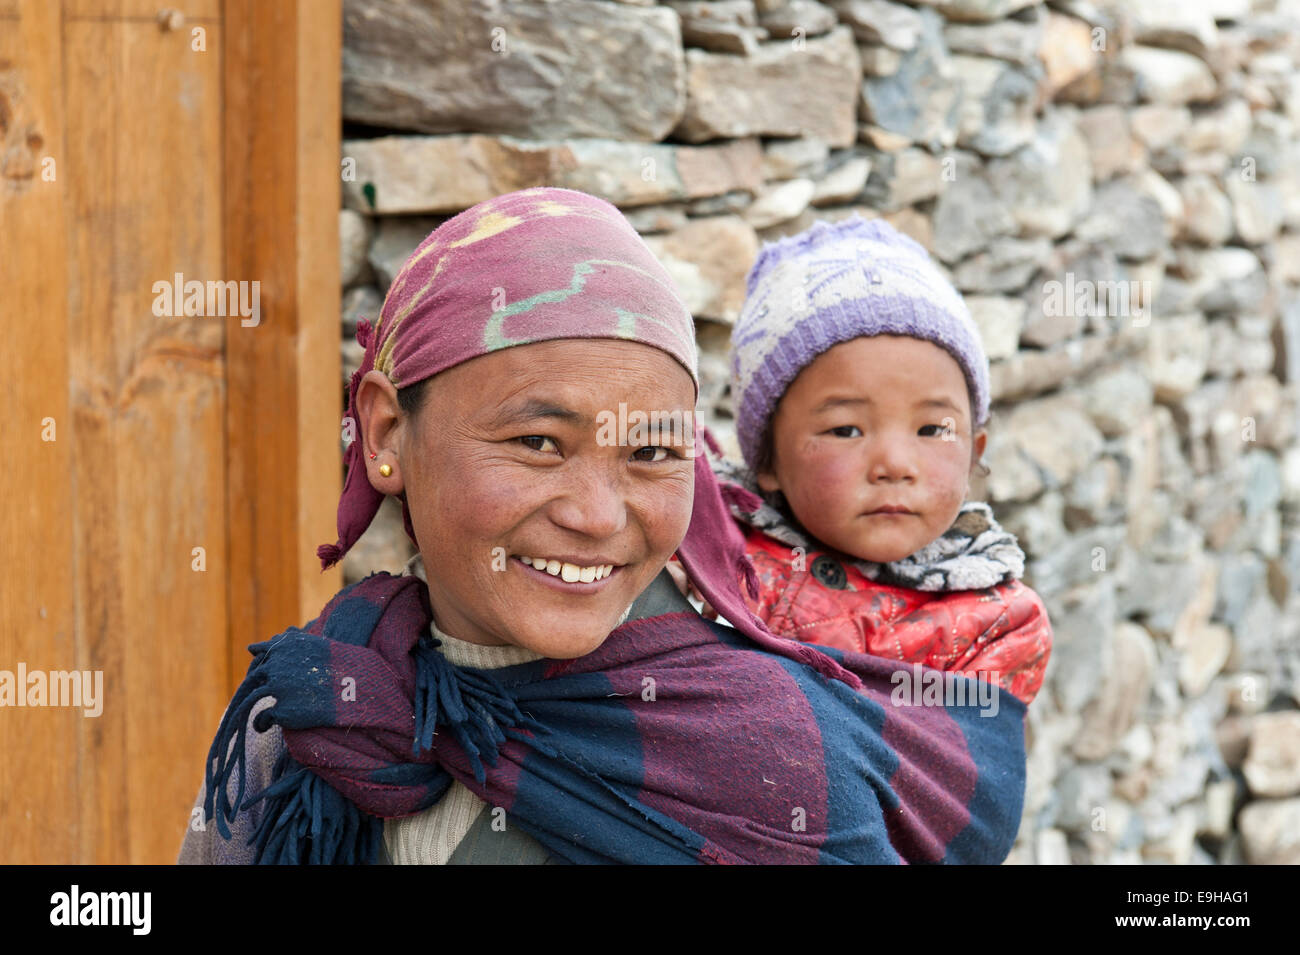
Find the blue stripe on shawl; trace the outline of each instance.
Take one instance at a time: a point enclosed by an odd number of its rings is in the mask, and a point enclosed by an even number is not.
[[[339,603],[326,619],[323,634],[328,639],[357,646],[365,646],[386,608],[386,604],[360,595],[346,596],[358,584],[354,583],[339,594]]]
[[[1023,808],[1026,779],[1026,759],[1023,732],[995,734],[986,731],[990,720],[1014,720],[1022,727],[1028,706],[1012,693],[999,687],[997,691],[999,708],[996,716],[983,716],[978,705],[948,706],[947,711],[962,732],[975,764],[981,767],[1007,767],[998,778],[986,769],[978,772],[976,788],[968,804],[971,821],[949,844],[943,861],[948,864],[960,864],[992,858],[1005,859],[1014,842]],[[1010,834],[1008,838],[994,840],[994,831],[986,824],[990,820],[998,820],[1001,830]],[[975,721],[983,721],[985,725],[974,731]]]
[[[827,680],[810,668],[789,659],[775,657],[808,699],[821,736],[828,805],[826,832],[836,834],[833,840],[822,844],[818,864],[895,864],[901,862],[883,823],[885,813],[897,808],[900,802],[888,784],[899,764],[896,752],[883,741],[883,727],[887,717],[884,707],[840,682]],[[861,771],[863,754],[871,751],[873,764],[888,770],[868,775]],[[845,720],[843,705],[859,717],[852,721]],[[831,706],[830,694],[839,698],[840,704]],[[836,651],[829,654],[839,660]],[[874,810],[878,804],[884,813]]]
[[[1010,851],[1018,827],[1011,824],[1020,817],[1023,807],[1026,762],[1023,732],[988,733],[995,724],[988,721],[1014,721],[1015,726],[1024,727],[1027,705],[1008,690],[998,689],[999,710],[996,716],[983,715],[974,677],[956,673],[945,673],[945,684],[949,675],[968,683],[964,705],[946,704],[942,707],[962,734],[972,762],[978,768],[975,789],[966,805],[971,820],[946,846],[943,864],[987,863],[990,858],[1004,859]],[[881,717],[880,723],[872,723],[872,730],[881,735],[874,741],[892,756],[896,768],[899,761],[893,749],[883,744],[884,708],[876,705]],[[886,812],[898,808],[900,801],[889,786],[887,777],[884,789],[888,796],[880,802]],[[987,820],[997,820],[1012,837],[994,842]],[[846,654],[837,648],[818,646],[820,650],[840,663]],[[991,767],[1008,767],[999,775],[993,775]],[[1017,794],[1014,803],[1010,797],[1013,791]]]
[[[634,710],[626,705],[605,674],[590,673],[555,677],[538,687],[560,699],[532,699],[527,685],[517,687],[519,707],[552,729],[543,738],[559,752],[584,753],[582,766],[567,760],[557,789],[547,781],[557,768],[553,758],[533,749],[525,759],[523,772],[508,814],[547,819],[549,807],[562,800],[572,801],[575,796],[605,810],[589,812],[582,831],[556,835],[519,822],[520,827],[555,855],[578,864],[606,863],[616,858],[632,856],[641,864],[683,864],[697,860],[680,848],[683,843],[696,854],[706,841],[684,825],[640,803],[638,797],[644,783],[643,748]],[[576,695],[582,715],[590,714],[591,699],[604,698],[608,701],[600,721],[575,720],[565,693]],[[616,790],[590,773],[609,779],[627,780]]]

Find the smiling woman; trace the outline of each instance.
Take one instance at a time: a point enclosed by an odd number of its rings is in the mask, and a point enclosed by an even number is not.
[[[535,343],[479,356],[432,379],[416,415],[403,415],[393,385],[380,371],[366,373],[357,396],[368,451],[395,463],[389,477],[377,476],[374,485],[386,494],[405,494],[424,565],[457,568],[459,572],[432,577],[428,585],[436,622],[446,632],[476,644],[521,646],[551,658],[573,658],[596,648],[660,571],[686,534],[693,499],[694,467],[681,445],[634,447],[599,442],[596,422],[602,411],[625,403],[634,408],[692,409],[696,397],[691,374],[667,352],[638,342],[581,339]]]
[[[245,863],[672,862],[1001,862],[1018,828],[1024,785],[1023,705],[1010,699],[993,715],[960,705],[892,706],[891,664],[775,638],[746,608],[739,586],[754,576],[709,463],[687,432],[698,389],[693,323],[669,277],[616,208],[569,189],[532,189],[489,200],[444,223],[419,246],[393,281],[376,327],[358,327],[366,358],[351,381],[349,411],[356,429],[338,515],[339,541],[319,548],[323,564],[334,564],[364,532],[386,494],[397,496],[419,553],[402,577],[378,572],[336,594],[315,620],[250,648],[255,657],[217,732],[180,861]],[[706,622],[677,592],[664,566],[675,552],[699,592],[736,628]],[[645,429],[603,427],[612,416],[672,423],[644,444]]]

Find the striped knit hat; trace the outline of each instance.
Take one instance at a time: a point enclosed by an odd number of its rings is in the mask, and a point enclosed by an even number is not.
[[[974,430],[986,424],[989,411],[988,363],[977,328],[959,294],[933,264],[923,247],[879,218],[867,221],[856,215],[838,223],[818,222],[805,232],[764,246],[748,276],[747,297],[732,333],[732,392],[738,416],[738,439],[747,464],[755,469],[767,424],[787,388],[805,366],[834,345],[859,337],[889,334],[927,339],[947,350],[961,366],[968,385]]]

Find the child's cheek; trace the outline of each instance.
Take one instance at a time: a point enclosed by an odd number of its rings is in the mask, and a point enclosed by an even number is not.
[[[799,484],[799,497],[811,507],[817,508],[820,513],[834,513],[853,503],[857,485],[861,483],[861,468],[850,455],[838,449],[819,443],[811,443],[802,447],[796,466],[796,479]]]
[[[966,485],[967,473],[964,465],[969,452],[962,451],[957,453],[946,453],[937,455],[928,463],[929,483],[933,493],[947,506],[958,506],[963,502]]]
[[[929,475],[932,481],[948,485],[961,483],[963,473],[957,456],[952,454],[934,455],[928,463]]]

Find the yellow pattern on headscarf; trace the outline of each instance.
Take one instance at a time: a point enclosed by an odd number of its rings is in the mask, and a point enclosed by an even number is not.
[[[469,234],[449,244],[448,248],[455,248],[483,240],[522,223],[524,220],[517,216],[505,215],[492,211],[484,215],[475,223],[474,230]]]
[[[539,214],[549,216],[556,216],[572,214],[578,210],[567,204],[551,200],[546,200],[537,204],[535,211]]]
[[[409,298],[407,304],[394,315],[389,326],[383,329],[383,335],[375,361],[375,368],[382,371],[396,384],[400,386],[393,374],[392,353],[397,340],[396,331],[402,323],[422,300],[437,280],[447,261],[445,256],[438,260],[431,276],[419,293]],[[445,247],[440,243],[431,243],[418,258],[412,257],[389,289],[388,296],[392,296],[396,290],[400,292],[406,285],[406,278],[410,273],[410,267],[431,252],[445,252]]]

